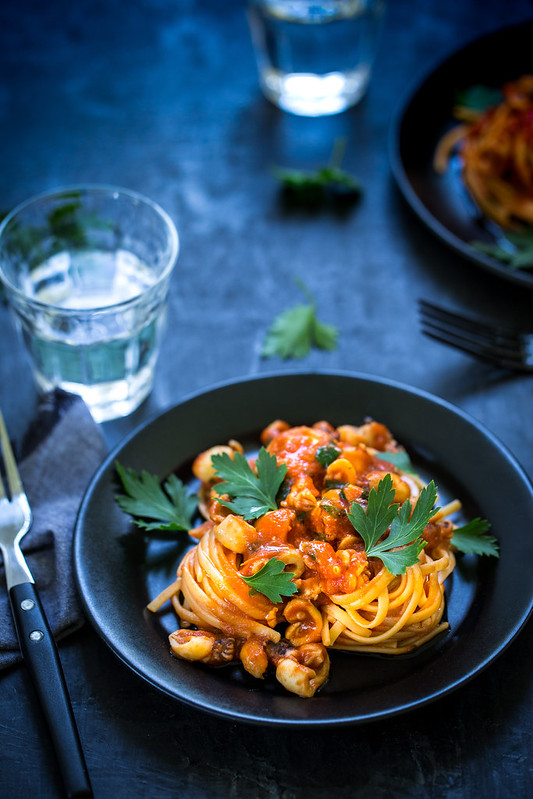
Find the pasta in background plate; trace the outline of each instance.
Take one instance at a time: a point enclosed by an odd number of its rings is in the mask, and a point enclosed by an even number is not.
[[[505,229],[515,229],[522,224],[533,225],[533,75],[524,75],[519,80],[503,85],[503,100],[481,112],[461,107],[456,108],[456,116],[463,120],[461,124],[451,129],[440,141],[435,154],[434,165],[437,172],[442,173],[446,171],[451,154],[456,149],[461,160],[463,180],[482,213]]]

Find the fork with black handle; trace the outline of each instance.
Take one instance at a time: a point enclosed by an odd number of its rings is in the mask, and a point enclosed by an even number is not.
[[[20,541],[32,525],[32,512],[22,485],[1,412],[0,413],[0,440],[9,493],[9,498],[0,473],[0,547],[3,557],[10,603],[20,648],[33,682],[48,725],[57,756],[67,796],[73,799],[93,796],[83,753],[56,645],[37,592],[33,578],[20,548]]]

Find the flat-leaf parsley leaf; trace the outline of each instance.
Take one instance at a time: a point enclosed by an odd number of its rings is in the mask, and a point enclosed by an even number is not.
[[[273,174],[281,183],[286,192],[300,202],[311,203],[316,203],[322,200],[328,190],[337,193],[341,193],[343,197],[356,199],[361,195],[363,190],[360,182],[345,171],[335,167],[325,166],[313,171],[282,169],[276,169]]]
[[[464,108],[480,113],[497,104],[502,101],[502,91],[485,85],[477,84],[456,93],[455,100],[455,106],[461,109]]]
[[[261,593],[273,602],[278,604],[282,599],[282,597],[289,597],[296,593],[298,589],[292,579],[294,573],[284,571],[286,565],[281,559],[272,558],[254,574],[248,577],[241,575],[242,579],[248,584],[250,595]]]
[[[358,199],[363,191],[361,182],[340,167],[344,154],[346,142],[343,138],[335,141],[329,164],[322,166],[315,170],[301,170],[277,168],[273,173],[280,183],[287,197],[300,204],[314,206],[326,199],[339,197],[352,201]]]
[[[363,539],[367,557],[379,557],[391,574],[404,574],[407,567],[415,564],[425,543],[421,535],[430,518],[436,511],[434,504],[438,493],[433,480],[421,491],[413,511],[409,499],[401,505],[392,502],[395,494],[391,476],[387,473],[376,488],[371,488],[366,511],[357,502],[353,502],[347,515],[353,526]],[[390,532],[382,542],[380,540],[390,526]]]
[[[403,450],[399,450],[395,452],[381,451],[373,452],[374,457],[377,457],[392,464],[402,472],[416,474],[416,470],[415,470],[407,452]]]
[[[316,459],[322,467],[326,468],[341,455],[341,449],[331,442],[318,448],[315,455]]]
[[[232,459],[227,453],[213,455],[212,462],[216,475],[222,482],[214,484],[213,489],[220,497],[228,495],[230,499],[218,499],[222,504],[248,521],[264,515],[268,511],[277,509],[276,497],[287,472],[287,466],[283,464],[278,465],[276,456],[269,454],[265,448],[261,446],[256,463],[256,474],[244,456],[237,451]]]
[[[307,356],[313,346],[328,351],[333,351],[337,347],[338,333],[337,328],[319,321],[316,312],[316,304],[312,295],[301,281],[297,281],[299,286],[309,299],[309,303],[295,306],[283,312],[276,316],[265,337],[262,347],[261,355],[266,358],[276,356],[286,359],[291,358],[300,359]]]
[[[117,460],[116,468],[126,494],[116,496],[117,503],[127,513],[132,516],[135,524],[148,531],[162,530],[166,531],[177,530],[185,531],[190,529],[192,525],[192,518],[197,507],[198,496],[192,494],[188,495],[186,487],[176,475],[171,474],[162,485],[159,478],[144,470],[139,475],[132,469],[123,467]]]
[[[491,525],[487,520],[476,518],[463,526],[459,527],[454,530],[451,542],[458,550],[466,554],[473,554],[499,557],[499,550],[497,539],[491,535],[486,535]]]
[[[519,231],[506,231],[505,236],[501,238],[500,243],[493,243],[482,241],[474,240],[470,242],[477,250],[506,264],[512,269],[526,269],[533,268],[533,228],[529,227]]]

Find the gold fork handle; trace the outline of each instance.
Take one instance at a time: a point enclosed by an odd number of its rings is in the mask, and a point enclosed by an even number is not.
[[[20,648],[34,684],[47,722],[58,759],[67,795],[73,799],[93,796],[84,757],[58,652],[35,586],[31,581],[12,586],[9,591],[12,612],[18,636]]]

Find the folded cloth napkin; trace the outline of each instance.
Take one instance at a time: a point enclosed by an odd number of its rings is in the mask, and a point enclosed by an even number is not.
[[[58,389],[45,396],[39,404],[36,417],[24,439],[18,464],[20,474],[33,514],[33,525],[22,541],[22,549],[35,582],[51,628],[56,638],[65,637],[83,624],[83,616],[75,588],[72,564],[72,537],[79,505],[91,478],[106,453],[106,447],[102,433],[82,399]],[[0,669],[16,664],[21,658],[8,600],[3,563],[0,563]]]

